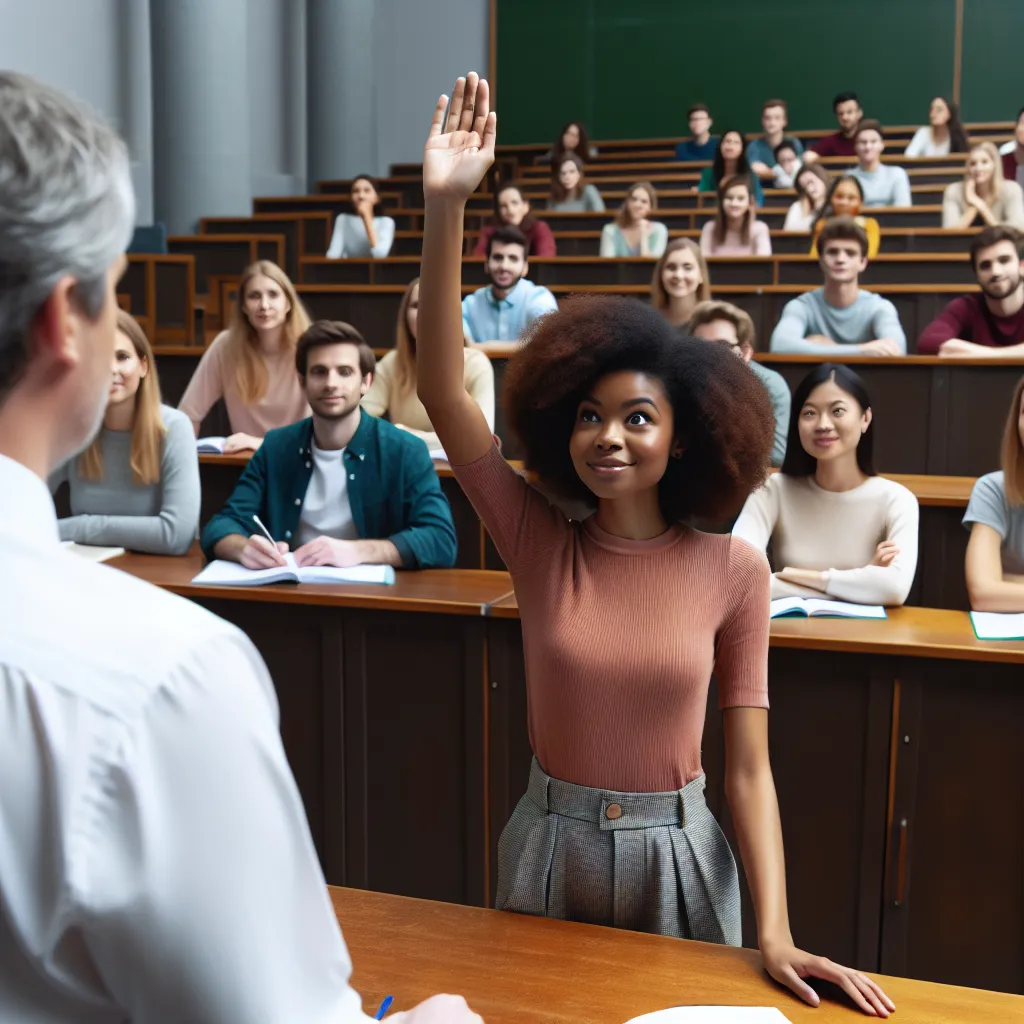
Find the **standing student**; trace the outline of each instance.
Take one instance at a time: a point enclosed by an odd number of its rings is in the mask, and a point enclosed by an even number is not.
[[[771,337],[770,350],[774,352],[819,355],[824,357],[844,351],[877,356],[897,356],[906,354],[906,338],[893,304],[875,293],[861,290],[858,286],[859,275],[868,266],[867,237],[862,227],[851,218],[843,216],[830,219],[820,232],[821,266],[825,279],[824,287],[804,293],[787,303]]]
[[[1000,470],[980,477],[975,484],[962,523],[971,532],[965,562],[966,583],[972,610],[1005,613],[1024,613],[1024,377],[1014,390],[1002,440]]]
[[[748,313],[729,302],[700,302],[694,310],[686,329],[693,337],[724,344],[748,366],[765,388],[771,401],[774,426],[774,442],[771,454],[771,466],[780,467],[785,457],[787,432],[789,428],[791,400],[789,386],[779,373],[752,360],[755,338],[754,324]]]
[[[473,251],[474,255],[485,257],[491,235],[500,228],[508,226],[518,228],[527,238],[527,254],[542,258],[556,256],[556,244],[553,234],[547,224],[535,216],[531,210],[529,201],[524,197],[521,186],[516,183],[509,183],[499,188],[494,198],[494,215],[489,223],[485,225]]]
[[[938,355],[949,358],[1024,357],[1024,245],[1024,237],[1010,227],[997,226],[984,229],[973,238],[970,250],[971,262],[981,292],[954,298],[923,331],[919,339],[917,353],[923,355]]]
[[[795,177],[794,186],[798,197],[788,210],[783,227],[784,231],[797,231],[810,232],[817,215],[824,205],[828,191],[831,185],[831,178],[826,170],[818,164],[802,165]]]
[[[603,227],[600,242],[600,255],[607,258],[637,256],[649,256],[660,257],[664,251],[668,240],[668,229],[663,223],[649,219],[651,212],[657,208],[657,192],[649,182],[638,182],[631,187],[614,221]]]
[[[712,166],[704,169],[697,187],[698,191],[705,192],[719,191],[722,182],[728,178],[743,176],[748,179],[748,185],[757,205],[763,205],[763,193],[760,181],[750,168],[746,155],[746,142],[743,134],[735,130],[730,130],[723,133],[715,154]]]
[[[198,459],[191,423],[182,412],[161,404],[158,375],[150,344],[139,324],[126,312],[118,309],[116,339],[107,404],[101,430],[89,447],[50,477],[51,491],[65,483],[69,484],[71,516],[58,521],[61,540],[94,545],[109,545],[152,554],[184,555],[197,535],[200,506],[200,483]]]
[[[336,219],[330,244],[326,256],[330,258],[384,258],[388,256],[394,239],[395,223],[391,217],[374,215],[379,199],[375,184],[369,176],[361,175],[352,180],[351,186],[352,214],[339,214]]]
[[[833,108],[839,127],[838,131],[819,140],[809,147],[804,156],[805,163],[810,163],[820,157],[852,157],[856,155],[855,142],[856,130],[863,114],[856,92],[844,92],[836,95],[833,101]]]
[[[584,163],[597,157],[598,153],[597,147],[591,144],[587,130],[580,122],[574,121],[566,124],[561,131],[556,141],[550,150],[537,158],[536,163],[558,164],[566,154],[571,153],[578,155]]]
[[[417,366],[416,343],[419,294],[419,277],[409,284],[401,302],[397,319],[395,348],[377,362],[370,387],[361,403],[362,410],[373,416],[386,416],[394,425],[420,438],[432,452],[442,448],[424,407],[416,394]],[[484,352],[471,346],[467,338],[463,353],[465,358],[464,387],[480,408],[492,431],[494,426],[495,406],[494,374],[491,361]]]
[[[663,255],[654,268],[650,292],[650,301],[654,308],[659,310],[671,325],[682,328],[688,323],[697,304],[705,302],[711,298],[710,278],[706,262],[697,244],[691,238],[678,238],[669,242]]]
[[[597,187],[585,181],[583,162],[574,154],[567,154],[559,163],[553,164],[548,209],[560,212],[600,212],[605,210],[605,204]]]
[[[201,1021],[207,1024],[263,1020],[370,1024],[350,983],[351,964],[324,881],[300,797],[282,745],[273,681],[247,636],[196,604],[126,574],[70,557],[59,547],[57,521],[45,479],[89,442],[108,407],[117,320],[116,288],[135,217],[128,152],[109,126],[56,91],[20,75],[0,73],[0,280],[4,281],[0,326],[0,752],[0,875],[4,894],[0,925],[0,1016],[10,1021]],[[481,1024],[460,999],[440,996],[392,1019],[401,1024]]]
[[[749,187],[750,175],[737,175],[723,179],[718,190],[718,208],[714,219],[704,223],[700,238],[700,247],[705,256],[762,256],[771,254],[771,242],[767,224],[756,219],[756,211]]]
[[[908,157],[928,157],[945,156],[951,153],[964,152],[968,151],[968,139],[960,119],[958,105],[942,97],[935,97],[931,103],[929,111],[929,124],[918,129],[903,154]]]
[[[943,228],[964,229],[979,224],[990,225],[1005,224],[1018,229],[1024,229],[1024,191],[1016,181],[1004,179],[999,154],[991,142],[981,142],[972,147],[967,158],[964,179],[948,185],[943,194],[942,223]]]
[[[780,99],[768,99],[763,105],[761,119],[764,136],[753,140],[748,145],[746,155],[752,171],[761,178],[775,180],[776,149],[783,140],[788,122],[788,110],[786,102]],[[798,139],[790,139],[795,155],[799,158],[803,152],[803,147]]]
[[[861,182],[850,174],[843,174],[832,180],[824,203],[818,212],[811,230],[812,240],[810,255],[817,257],[819,236],[824,225],[834,217],[843,216],[851,217],[864,231],[868,241],[867,255],[870,260],[877,256],[880,246],[880,229],[877,219],[860,215],[863,202],[863,192]]]
[[[239,284],[230,327],[218,335],[204,353],[178,406],[190,419],[198,436],[201,424],[215,403],[223,397],[232,433],[225,442],[224,453],[258,449],[267,430],[297,421],[308,415],[308,403],[294,369],[294,350],[298,339],[309,325],[309,317],[284,270],[269,261],[259,261],[246,269]]]
[[[917,563],[919,511],[917,499],[905,486],[876,475],[873,465],[873,417],[868,393],[861,377],[841,364],[824,363],[814,368],[799,384],[793,395],[786,456],[780,472],[769,477],[763,487],[751,494],[732,532],[762,551],[771,545],[776,568],[772,578],[771,597],[826,597],[859,604],[897,606],[904,604],[915,576]]]
[[[719,345],[695,341],[680,345],[675,330],[643,303],[615,297],[574,299],[568,309],[541,320],[509,366],[505,384],[511,425],[524,442],[527,466],[561,496],[589,499],[598,509],[582,523],[568,520],[505,462],[482,415],[463,390],[459,327],[464,207],[494,159],[496,117],[488,111],[488,88],[475,74],[458,80],[447,118],[447,96],[438,101],[424,154],[425,215],[418,389],[461,483],[510,569],[522,615],[533,761],[529,786],[499,842],[497,902],[500,909],[735,944],[741,941],[738,876],[729,846],[706,806],[700,756],[702,717],[713,670],[725,712],[726,786],[751,888],[765,969],[813,1005],[820,999],[803,978],[821,975],[839,983],[864,1011],[886,1015],[893,1005],[867,977],[800,950],[792,940],[786,908],[783,844],[767,742],[767,567],[763,556],[741,542],[688,529],[680,520],[690,514],[726,513],[763,478],[771,443],[769,399],[754,377]],[[617,841],[624,826],[631,841]]]
[[[285,565],[284,553],[293,550],[297,565],[347,567],[362,564],[385,564],[404,569],[451,568],[456,560],[456,538],[450,510],[424,442],[410,433],[364,412],[359,404],[371,385],[375,356],[358,331],[341,321],[316,321],[296,345],[295,362],[312,411],[311,418],[271,432],[245,468],[227,504],[203,529],[201,540],[204,555],[239,562],[249,570]],[[273,545],[256,526],[257,516],[276,541]]]
[[[493,283],[476,291],[463,300],[463,333],[466,340],[475,344],[517,341],[535,320],[556,310],[557,301],[551,291],[526,279],[529,270],[525,238],[517,228],[508,227],[497,230],[489,241],[486,270]]]
[[[712,160],[715,154],[718,140],[709,133],[713,123],[708,107],[701,102],[690,106],[687,116],[691,138],[683,141],[676,145],[675,155],[676,161],[693,162]]]
[[[907,207],[912,205],[911,185],[907,173],[902,167],[891,164],[882,164],[881,155],[885,147],[882,125],[875,119],[862,119],[858,126],[855,135],[855,146],[859,165],[849,172],[862,186],[864,206]]]

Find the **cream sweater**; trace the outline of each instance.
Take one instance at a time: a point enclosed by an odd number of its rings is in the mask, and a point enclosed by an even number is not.
[[[875,476],[853,490],[841,492],[824,491],[812,477],[791,477],[778,473],[771,475],[764,486],[750,496],[732,532],[763,551],[771,544],[775,570],[787,567],[828,571],[829,577],[825,595],[838,600],[864,604],[903,605],[909,592],[917,566],[919,507],[914,493],[896,482]],[[820,592],[793,585],[772,576],[771,599],[794,596],[822,596]],[[891,540],[899,547],[898,557],[887,567],[869,565],[879,542]]]
[[[442,446],[433,429],[425,408],[417,396],[415,388],[399,391],[395,379],[397,368],[397,351],[392,350],[377,362],[371,386],[360,406],[371,415],[379,417],[386,413],[391,423],[405,427],[425,441],[429,450],[439,450]],[[494,428],[495,410],[494,372],[489,359],[485,352],[467,346],[464,350],[465,359],[464,388],[480,407],[492,432]]]

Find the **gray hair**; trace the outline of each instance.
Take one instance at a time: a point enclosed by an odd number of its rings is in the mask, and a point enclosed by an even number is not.
[[[75,277],[74,296],[89,317],[96,318],[103,307],[107,270],[128,245],[134,223],[135,207],[127,150],[117,133],[100,116],[54,89],[24,75],[0,72],[0,396],[11,388],[29,360],[31,322],[63,275]]]

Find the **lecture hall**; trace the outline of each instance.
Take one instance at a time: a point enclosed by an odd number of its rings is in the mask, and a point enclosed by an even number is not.
[[[0,1022],[54,1024],[811,1024],[887,1017],[908,1024],[1024,1023],[1024,90],[1016,78],[1024,5],[1010,0],[851,0],[839,10],[812,0],[691,5],[660,0],[10,0],[0,21]]]

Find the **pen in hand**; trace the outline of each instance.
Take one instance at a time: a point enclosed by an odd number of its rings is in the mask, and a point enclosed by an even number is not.
[[[383,1001],[375,1016],[374,1020],[381,1020],[383,1018],[393,1002],[393,996],[388,995]]]
[[[254,514],[252,518],[260,530],[270,543],[272,551],[279,559],[279,563],[283,566],[288,564],[278,548],[277,544],[269,531],[257,515]]]

